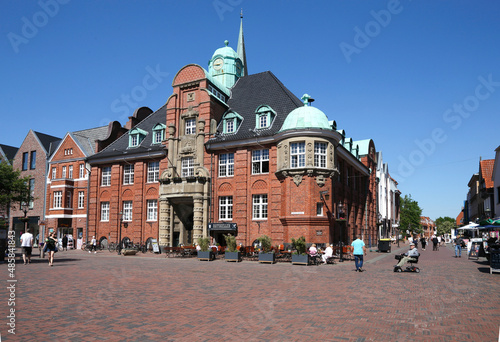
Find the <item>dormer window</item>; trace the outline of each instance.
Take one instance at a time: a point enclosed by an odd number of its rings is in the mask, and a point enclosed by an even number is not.
[[[262,105],[257,108],[256,113],[256,129],[262,129],[269,128],[271,125],[276,115],[276,112],[270,107],[266,105]]]
[[[139,128],[133,128],[129,133],[129,147],[135,147],[139,146],[144,139],[148,133],[145,131]]]
[[[238,114],[234,112],[228,112],[223,118],[223,133],[227,134],[231,134],[236,132],[241,124],[243,120],[243,118]]]
[[[165,130],[166,126],[164,124],[158,123],[153,128],[153,139],[152,144],[160,144],[165,138]]]

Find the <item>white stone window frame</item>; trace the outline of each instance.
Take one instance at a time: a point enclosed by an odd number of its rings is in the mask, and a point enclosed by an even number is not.
[[[328,144],[325,142],[314,142],[314,166],[317,168],[327,168],[327,158]]]
[[[293,168],[304,168],[306,164],[306,153],[305,144],[304,140],[299,142],[294,142],[290,143],[290,167]]]
[[[189,118],[185,118],[185,135],[195,135],[196,133],[196,118],[192,117],[187,117]]]
[[[190,177],[194,176],[194,158],[192,157],[185,157],[181,159],[181,177]]]

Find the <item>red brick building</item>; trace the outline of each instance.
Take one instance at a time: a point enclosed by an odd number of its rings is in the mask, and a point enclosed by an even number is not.
[[[422,233],[424,236],[429,238],[430,237],[434,234],[436,234],[436,226],[435,222],[428,217],[420,216],[421,220],[420,222],[423,233]]]
[[[117,121],[107,126],[67,133],[48,161],[48,170],[46,198],[46,214],[45,221],[47,232],[56,231],[58,239],[66,234],[71,235],[74,239],[87,237],[88,226],[87,221],[89,174],[90,167],[86,162],[86,158],[94,154],[125,132]]]
[[[31,194],[34,199],[23,208],[20,204],[11,208],[10,215],[10,225],[15,231],[16,237],[20,237],[21,232],[24,232],[25,227],[29,227],[32,233],[36,237],[40,232],[40,240],[42,242],[45,211],[45,180],[47,176],[47,161],[59,144],[62,139],[30,130],[24,140],[14,157],[13,162],[13,168],[21,171],[21,177],[30,177],[29,186]],[[25,216],[23,209],[26,210],[26,216],[30,220],[26,223],[19,220]],[[20,240],[16,239],[17,243]]]

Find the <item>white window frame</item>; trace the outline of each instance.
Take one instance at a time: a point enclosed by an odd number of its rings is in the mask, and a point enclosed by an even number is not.
[[[101,186],[110,186],[111,184],[111,167],[109,166],[107,167],[103,167],[102,169]]]
[[[64,166],[62,168],[62,178],[65,179],[67,174],[66,172],[67,168],[68,167]]]
[[[52,167],[52,179],[56,179],[57,175],[57,171],[56,167]]]
[[[219,177],[233,177],[234,175],[234,153],[226,153],[224,154],[220,154],[219,157]]]
[[[85,192],[83,191],[79,191],[78,194],[78,208],[81,209],[85,207]]]
[[[109,221],[109,215],[110,203],[108,202],[101,202],[101,221]]]
[[[189,177],[194,176],[194,158],[192,157],[186,157],[181,159],[181,177]]]
[[[235,119],[228,119],[226,122],[226,133],[234,133],[235,131]]]
[[[196,134],[196,118],[187,118],[185,121],[185,135],[191,135]]]
[[[263,149],[261,150],[253,150],[252,153],[252,174],[265,174],[269,173],[269,149]],[[267,171],[263,171],[264,167],[263,167],[266,163],[267,165]]]
[[[149,162],[148,165],[147,178],[147,182],[150,183],[158,182],[159,180],[159,161],[154,161],[156,162]]]
[[[290,161],[291,168],[301,168],[305,167],[305,142],[296,142],[290,144],[290,153],[291,163]]]
[[[163,135],[164,130],[155,130],[153,136],[153,144],[160,144],[163,140]]]
[[[79,167],[79,178],[81,179],[85,177],[85,166],[84,164],[80,164]]]
[[[123,170],[123,184],[126,185],[134,184],[134,165],[132,164],[125,164]]]
[[[324,216],[323,205],[323,203],[321,202],[317,202],[316,209],[316,215],[319,216]]]
[[[130,139],[130,147],[135,147],[139,145],[139,134],[137,133],[135,134],[131,134]]]
[[[133,202],[131,201],[123,201],[123,221],[132,221]]]
[[[267,220],[268,216],[268,195],[266,194],[261,194],[257,195],[252,195],[252,218],[258,220]]]
[[[147,221],[157,221],[158,207],[157,202],[158,204],[157,200],[147,200]]]
[[[58,209],[62,208],[62,191],[55,191],[54,194],[53,208],[57,208]]]
[[[222,196],[220,197],[219,198],[219,220],[232,220],[233,218],[233,197],[231,196]]]
[[[323,142],[315,142],[314,145],[314,166],[320,168],[326,168],[327,166],[327,143]]]
[[[68,177],[69,179],[73,179],[73,167],[71,164],[68,168]]]

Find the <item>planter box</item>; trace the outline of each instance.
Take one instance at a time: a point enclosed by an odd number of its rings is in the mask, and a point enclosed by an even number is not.
[[[122,249],[121,254],[125,256],[128,255],[135,255],[137,252],[137,250],[133,249]]]
[[[238,262],[242,261],[241,257],[241,253],[239,252],[225,252],[225,254],[224,259],[227,261]]]
[[[262,263],[271,263],[271,264],[275,263],[275,253],[259,253],[259,262]]]
[[[309,255],[305,254],[305,255],[292,254],[292,264],[303,265],[308,265],[309,263]]]
[[[199,260],[206,261],[211,261],[215,259],[214,253],[211,251],[205,251],[207,252],[202,251],[198,251],[197,254]]]

